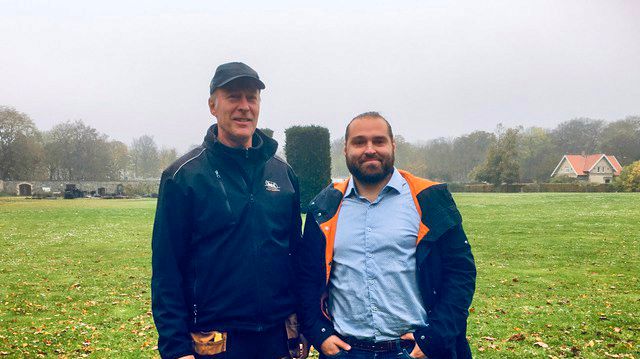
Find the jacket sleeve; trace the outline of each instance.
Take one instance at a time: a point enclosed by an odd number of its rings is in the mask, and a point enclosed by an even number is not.
[[[315,348],[319,349],[324,340],[335,333],[332,323],[323,314],[321,308],[321,298],[326,286],[324,256],[324,236],[311,213],[307,213],[302,240],[296,250],[294,256],[294,261],[296,276],[296,283],[295,290],[298,302],[300,319],[303,334]]]
[[[183,292],[184,273],[190,236],[189,225],[189,207],[186,193],[169,174],[163,173],[160,186],[152,239],[152,275],[151,288],[153,317],[159,335],[158,344],[159,351],[162,358],[173,358],[193,354],[193,350],[188,327],[189,313]]]
[[[436,218],[437,223],[446,223],[444,228],[434,228],[434,233],[439,233],[439,238],[434,242],[428,242],[423,244],[437,247],[431,249],[431,255],[424,260],[436,262],[434,266],[428,266],[432,273],[420,273],[421,277],[430,276],[428,290],[433,292],[426,295],[437,298],[432,305],[427,304],[427,325],[416,330],[414,334],[417,343],[425,355],[429,357],[450,357],[451,351],[455,351],[456,343],[460,335],[466,333],[468,310],[471,304],[475,289],[476,269],[470,245],[462,226],[460,216],[449,192],[445,189],[441,194],[444,198],[444,204],[437,213],[441,216],[450,216],[450,219]],[[438,272],[439,281],[434,280],[434,273]]]

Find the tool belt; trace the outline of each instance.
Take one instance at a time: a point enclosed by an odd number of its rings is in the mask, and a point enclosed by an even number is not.
[[[227,339],[227,332],[209,331],[211,332],[194,332],[190,333],[192,339],[194,351],[199,355],[208,356],[222,353],[226,351]],[[285,325],[287,337],[287,344],[291,358],[299,358],[301,355],[303,350],[303,346],[299,330],[299,326],[296,314],[291,314],[285,321]]]

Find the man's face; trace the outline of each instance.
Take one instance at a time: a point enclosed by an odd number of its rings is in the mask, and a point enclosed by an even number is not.
[[[355,120],[349,126],[349,135],[346,141],[344,150],[347,167],[352,175],[361,182],[373,184],[381,181],[388,177],[393,171],[395,144],[389,134],[385,121],[379,118],[371,117],[367,117]]]
[[[209,105],[211,113],[217,118],[218,130],[218,140],[229,147],[238,147],[247,148],[251,146],[251,140],[257,125],[260,107],[260,94],[258,89],[232,89],[218,88],[209,100]]]

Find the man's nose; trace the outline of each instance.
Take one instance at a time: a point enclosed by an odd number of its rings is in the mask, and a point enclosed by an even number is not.
[[[365,150],[365,154],[370,155],[374,155],[376,152],[371,143],[368,143]]]
[[[242,96],[240,100],[239,109],[243,111],[248,111],[249,109],[249,103],[248,99],[244,96]]]

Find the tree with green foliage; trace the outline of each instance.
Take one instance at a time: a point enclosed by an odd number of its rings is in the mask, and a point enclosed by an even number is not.
[[[505,131],[500,124],[497,131],[497,139],[489,148],[485,162],[474,170],[474,176],[476,180],[491,183],[497,186],[504,184],[516,183],[519,179],[519,168],[517,148],[518,133],[519,129],[509,128]]]
[[[49,180],[103,180],[108,178],[109,166],[111,162],[110,152],[106,135],[100,133],[95,129],[78,120],[73,122],[69,121],[55,126],[45,134],[45,159],[49,174]]]
[[[125,179],[128,170],[130,166],[130,160],[129,151],[127,145],[119,141],[114,140],[107,143],[107,149],[109,153],[110,160],[108,164],[107,179],[112,181]]]
[[[272,129],[268,128],[261,128],[260,130],[267,136],[271,138],[273,138],[274,131]]]
[[[394,137],[394,141],[396,145],[395,156],[395,163],[396,167],[401,168],[419,176],[424,176],[427,169],[424,159],[424,154],[421,147],[405,140],[404,136],[395,134]]]
[[[621,165],[625,166],[635,161],[640,160],[640,117],[636,116],[634,117],[628,117],[623,120],[615,121],[608,124],[604,127],[600,140],[600,151],[610,155],[615,155]]]
[[[640,192],[640,161],[637,161],[624,167],[620,175],[615,182],[625,191],[634,192]]]
[[[339,138],[332,141],[330,145],[332,175],[333,178],[347,178],[349,175],[349,171],[346,165],[344,150],[345,143],[344,136]]]
[[[562,156],[560,151],[554,142],[549,130],[538,127],[530,127],[520,133],[518,137],[518,154],[521,177],[522,181],[548,182],[550,175]]]
[[[39,174],[44,156],[44,151],[41,136],[34,123],[27,115],[9,107],[0,106],[0,179],[8,180],[36,179],[41,176]]]
[[[458,137],[453,140],[452,154],[451,159],[452,164],[451,173],[451,180],[458,182],[464,182],[469,180],[469,175],[475,167],[483,163],[489,148],[495,140],[495,134],[483,131],[474,131],[472,133]]]
[[[306,213],[306,208],[310,201],[326,186],[331,182],[331,168],[330,139],[328,129],[320,126],[294,126],[285,130],[285,154],[288,162],[296,173],[299,179],[301,207],[302,211]]]
[[[417,172],[417,175],[440,181],[452,181],[452,175],[451,166],[453,159],[453,144],[451,140],[447,138],[440,137],[429,141],[422,148],[424,168],[423,173]]]
[[[145,135],[134,139],[129,151],[131,158],[132,169],[134,178],[158,178],[160,175],[160,158],[157,146],[152,136]]]
[[[581,152],[590,153],[595,153],[598,148],[600,138],[605,122],[601,120],[596,120],[588,118],[577,118],[559,124],[551,133],[554,143],[560,151],[560,157],[565,154],[580,154]]]

